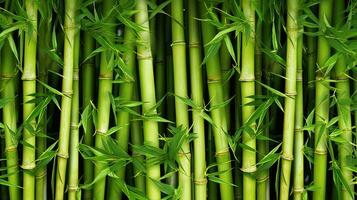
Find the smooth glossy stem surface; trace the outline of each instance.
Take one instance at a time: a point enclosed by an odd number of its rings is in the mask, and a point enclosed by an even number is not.
[[[70,125],[71,127],[71,112],[73,88],[73,81],[74,51],[74,45],[76,30],[75,16],[76,10],[76,5],[78,2],[78,0],[65,0],[65,20],[64,29],[66,36],[64,40],[64,65],[63,69],[62,92],[63,96],[62,97],[61,106],[60,125],[59,140],[57,158],[56,180],[55,193],[55,199],[60,200],[64,199],[65,184],[66,178],[67,162],[69,155]]]
[[[27,103],[35,98],[29,95],[36,93],[36,61],[37,39],[37,5],[31,0],[25,0],[25,8],[28,19],[32,28],[25,32],[24,53],[24,65],[22,77],[23,83],[23,118],[31,127],[31,129],[27,128],[24,128],[23,133],[23,141],[30,145],[23,145],[23,152],[22,167],[24,171],[23,176],[23,195],[24,199],[32,200],[35,199],[35,178],[34,174],[28,172],[36,167],[35,159],[36,155],[35,147],[36,149],[36,137],[33,130],[35,129],[36,120],[27,121],[27,119],[35,108],[35,103]]]
[[[136,4],[136,8],[138,11],[135,16],[135,22],[144,28],[138,32],[137,47],[137,55],[139,71],[140,87],[141,95],[141,99],[143,103],[142,108],[142,114],[156,114],[156,109],[151,109],[156,105],[155,87],[154,78],[153,61],[151,52],[150,41],[150,31],[148,19],[148,11],[147,4],[146,0],[137,0]],[[160,165],[148,165],[147,167],[146,190],[146,194],[149,199],[155,200],[159,200],[161,197],[160,189],[158,187],[152,180],[153,179],[158,181],[160,177]],[[147,119],[143,121],[144,139],[144,144],[159,147],[158,123],[152,120]]]

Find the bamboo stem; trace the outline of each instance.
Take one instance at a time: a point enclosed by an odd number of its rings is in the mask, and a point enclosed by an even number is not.
[[[192,117],[193,125],[193,132],[197,134],[197,137],[194,141],[194,156],[193,154],[194,162],[194,189],[195,199],[207,199],[207,183],[206,172],[205,133],[204,120],[201,115],[201,110],[203,107],[204,100],[203,93],[203,87],[202,74],[201,63],[202,59],[201,50],[201,45],[197,18],[197,8],[196,1],[189,1],[188,6],[188,17],[189,39],[189,52],[190,66],[191,86],[192,98],[197,107],[201,109],[193,109]]]
[[[35,108],[35,103],[27,103],[35,98],[29,95],[36,93],[36,63],[37,29],[37,4],[30,0],[25,0],[25,7],[27,15],[32,27],[32,29],[26,31],[25,35],[24,62],[24,66],[22,78],[23,82],[23,117],[24,121],[28,124],[31,129],[26,127],[23,131],[23,141],[30,145],[23,145],[23,153],[22,168],[24,169],[23,180],[23,196],[27,199],[31,200],[35,199],[35,177],[30,171],[36,167],[35,160],[36,154],[35,150],[36,146],[36,137],[33,130],[35,128],[36,120],[27,121],[27,119]]]
[[[212,125],[215,143],[215,147],[216,151],[215,153],[218,167],[218,171],[222,173],[219,174],[220,179],[225,182],[220,184],[221,199],[224,200],[233,199],[234,194],[232,185],[229,184],[233,183],[232,177],[231,164],[230,155],[227,138],[225,134],[228,134],[227,129],[227,121],[225,112],[226,112],[225,107],[219,107],[211,110],[211,116],[214,124]],[[217,55],[212,55],[208,58],[206,63],[207,75],[207,81],[211,107],[214,107],[224,102],[221,70],[220,63],[219,54],[215,54]],[[204,45],[211,41],[216,34],[216,30],[213,26],[206,22],[202,22],[202,36]],[[207,12],[202,2],[199,2],[200,6],[200,14],[201,18],[205,18],[207,16]],[[208,48],[204,48],[206,56],[208,52]]]
[[[101,149],[104,147],[103,141],[109,136],[105,134],[109,129],[111,105],[110,96],[112,93],[112,88],[114,61],[114,53],[108,49],[101,53],[100,60],[99,84],[98,91],[98,120],[96,129],[95,134],[95,147]],[[102,12],[106,18],[107,25],[105,29],[109,35],[107,39],[109,43],[114,43],[114,35],[116,26],[111,25],[115,23],[115,19],[111,11],[113,8],[115,2],[108,0],[103,0],[103,8]],[[100,200],[105,198],[106,183],[106,177],[103,177],[94,184],[93,192],[93,196],[95,200]],[[94,173],[94,177],[98,176],[106,167],[105,163],[99,162],[95,164]]]
[[[285,93],[286,95],[285,99],[284,112],[283,137],[282,154],[282,161],[280,179],[280,189],[279,198],[281,200],[285,200],[289,199],[290,180],[291,170],[291,166],[293,158],[294,136],[294,123],[290,122],[295,120],[296,89],[297,66],[298,44],[297,42],[298,38],[298,18],[299,0],[289,0],[287,4],[287,44],[286,67]]]
[[[136,7],[138,11],[135,17],[135,22],[144,28],[138,32],[137,59],[138,59],[139,73],[140,84],[141,98],[143,103],[142,107],[142,111],[143,115],[152,114],[156,114],[156,109],[151,109],[156,105],[155,88],[153,66],[153,61],[151,53],[150,40],[150,31],[148,19],[147,3],[146,0],[137,0]],[[158,181],[160,178],[160,165],[149,165],[147,167],[146,190],[148,198],[154,200],[159,200],[161,197],[160,190],[157,186],[151,179]],[[158,129],[158,122],[148,119],[143,121],[144,137],[144,144],[149,145],[156,147],[159,147]]]
[[[56,200],[60,200],[64,199],[64,191],[65,185],[67,164],[69,143],[70,136],[71,116],[71,109],[73,90],[73,79],[74,57],[74,43],[76,31],[75,15],[76,11],[76,6],[79,1],[65,0],[65,19],[64,30],[66,36],[64,40],[64,65],[63,69],[62,92],[63,96],[62,97],[61,107],[60,124],[59,140],[57,158],[56,180],[55,197]]]
[[[322,36],[318,37],[317,48],[318,49],[317,56],[317,64],[318,68],[316,74],[316,83],[315,116],[315,141],[314,164],[314,182],[316,189],[313,193],[313,199],[317,200],[320,199],[325,199],[326,195],[326,184],[327,162],[327,154],[326,143],[328,132],[326,125],[329,119],[329,75],[324,74],[324,70],[321,69],[326,61],[330,56],[330,48],[327,39]],[[331,21],[332,14],[333,0],[324,0],[320,2],[319,13],[319,17],[321,22],[325,20]]]
[[[6,166],[7,170],[6,171],[8,175],[8,182],[13,185],[8,187],[9,196],[10,200],[17,200],[21,198],[20,181],[18,159],[18,152],[17,148],[18,144],[17,138],[14,137],[13,133],[16,133],[17,129],[17,125],[16,124],[17,120],[15,112],[16,108],[16,98],[15,94],[16,88],[16,82],[18,70],[16,66],[16,62],[15,57],[12,52],[8,41],[6,40],[2,48],[1,55],[1,63],[0,67],[1,71],[1,95],[2,99],[7,99],[9,102],[6,103],[3,108],[2,113],[4,127],[5,143]]]
[[[78,152],[79,138],[79,84],[79,60],[80,32],[78,31],[75,36],[74,45],[74,49],[73,82],[73,90],[71,115],[70,136],[69,158],[68,185],[68,200],[76,200],[77,198],[78,187],[79,171],[79,156]]]

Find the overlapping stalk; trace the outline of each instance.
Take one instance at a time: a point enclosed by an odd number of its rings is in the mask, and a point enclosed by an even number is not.
[[[16,82],[18,70],[16,64],[16,60],[11,50],[9,42],[5,39],[4,44],[1,50],[1,61],[0,65],[1,75],[1,97],[8,101],[4,106],[2,112],[2,118],[4,126],[5,142],[6,166],[6,171],[8,175],[8,181],[11,186],[9,186],[9,196],[10,200],[17,200],[21,198],[20,179],[19,173],[18,158],[18,152],[17,148],[18,142],[16,136],[12,133],[16,133],[17,129],[17,119],[14,110],[16,110],[16,94],[15,96],[16,88]],[[11,35],[8,37],[12,37]]]
[[[106,134],[109,128],[110,118],[111,103],[110,102],[110,96],[112,92],[113,71],[114,65],[114,52],[110,51],[110,49],[106,49],[105,51],[101,53],[100,58],[99,84],[98,93],[98,119],[95,134],[95,147],[101,149],[103,148],[103,140],[108,136]],[[107,34],[107,41],[110,43],[114,43],[115,26],[113,26],[115,21],[112,11],[115,2],[111,0],[104,0],[102,6],[102,12],[105,17],[106,26],[102,27]],[[100,179],[94,184],[93,193],[93,198],[99,200],[105,198],[106,182],[106,177]],[[95,164],[94,173],[94,177],[98,176],[105,168],[107,164],[99,162]]]
[[[227,138],[226,134],[228,134],[227,130],[226,107],[221,107],[215,108],[216,106],[221,104],[224,102],[221,70],[220,63],[219,54],[217,54],[208,56],[206,63],[208,89],[210,102],[210,106],[215,109],[211,109],[211,115],[213,122],[212,127],[214,136],[215,144],[215,152],[218,170],[220,172],[219,177],[224,183],[220,183],[221,200],[233,199],[234,194],[232,184],[233,182],[230,159],[230,155]],[[216,33],[215,28],[210,24],[206,22],[202,22],[201,25],[203,31],[202,32],[203,43],[204,45],[208,43],[212,40]],[[209,4],[205,5],[203,2],[199,2],[200,6],[200,18],[207,18],[207,12],[206,7],[207,5],[209,10]],[[206,56],[208,53],[208,48],[206,45],[204,49]]]
[[[188,107],[179,97],[183,98],[187,98],[188,94],[187,90],[186,49],[186,45],[183,24],[184,26],[183,9],[183,0],[176,0],[171,3],[171,11],[172,19],[171,23],[172,27],[172,43],[173,59],[174,81],[175,105],[176,125],[179,126],[188,134],[189,121],[188,112]],[[190,145],[186,140],[183,144],[178,156],[180,165],[179,170],[178,178],[179,186],[182,190],[182,194],[181,199],[187,200],[191,199],[191,160]]]
[[[192,114],[193,128],[193,132],[197,134],[197,137],[194,141],[194,152],[193,156],[194,162],[194,189],[195,199],[207,199],[207,190],[206,167],[205,138],[205,133],[204,120],[201,115],[201,110],[203,107],[203,89],[202,72],[201,63],[202,59],[201,50],[201,40],[198,23],[197,19],[197,8],[196,1],[189,1],[188,6],[188,18],[189,40],[189,47],[190,73],[191,83],[192,99],[198,108],[193,108]]]
[[[240,79],[241,84],[242,112],[242,121],[244,125],[248,120],[255,110],[254,106],[250,105],[246,105],[253,101],[252,96],[256,95],[255,94],[255,60],[254,56],[255,52],[255,15],[254,2],[251,0],[242,0],[242,8],[245,16],[250,26],[250,34],[242,33],[242,61]],[[242,151],[242,167],[241,169],[243,173],[243,199],[247,200],[250,199],[256,199],[256,180],[252,173],[256,172],[256,140],[255,135],[251,135],[247,130],[243,130],[242,143],[248,146],[251,149],[243,148]],[[250,128],[255,129],[256,127],[255,121],[251,124],[249,124]]]
[[[326,126],[329,119],[329,74],[325,73],[326,68],[322,68],[327,60],[330,56],[330,47],[327,39],[323,36],[319,36],[317,44],[317,69],[316,73],[315,110],[315,139],[314,162],[314,172],[313,170],[314,182],[316,189],[313,193],[313,198],[316,200],[321,199],[321,200],[326,198],[326,184],[327,162],[327,158],[326,139],[328,134],[328,130]],[[326,20],[330,22],[332,16],[333,0],[321,0],[319,8],[319,17],[321,24]]]
[[[79,59],[80,39],[80,35],[79,30],[75,36],[74,44],[73,78],[73,92],[72,101],[71,118],[70,131],[69,164],[69,168],[68,172],[71,176],[68,176],[68,200],[76,200],[77,198],[79,175],[79,156],[78,152],[79,138],[79,84]]]
[[[298,61],[298,27],[298,20],[299,0],[288,0],[287,3],[287,45],[286,64],[285,97],[284,113],[283,136],[282,153],[281,157],[282,159],[281,163],[280,178],[280,187],[279,200],[285,200],[289,199],[290,190],[290,185],[291,165],[293,160],[294,140],[294,123],[295,119],[296,89],[297,65]]]
[[[25,7],[29,22],[29,27],[26,31],[25,35],[24,50],[24,65],[22,77],[23,85],[23,119],[26,120],[26,126],[23,131],[23,141],[29,145],[23,145],[23,151],[22,168],[24,169],[23,180],[23,195],[26,199],[30,200],[35,199],[35,175],[29,171],[33,170],[36,166],[35,162],[36,152],[36,137],[34,132],[36,123],[36,120],[27,121],[27,119],[35,108],[35,103],[33,102],[29,103],[29,101],[33,100],[35,96],[30,96],[36,92],[36,61],[37,39],[37,3],[35,3],[31,0],[25,0]]]
[[[137,55],[139,71],[140,87],[141,95],[141,99],[143,103],[142,107],[142,111],[143,115],[156,114],[156,109],[151,109],[156,105],[155,88],[153,66],[153,61],[151,52],[150,41],[150,31],[148,19],[148,15],[147,2],[144,0],[137,0],[136,4],[136,8],[138,11],[135,17],[135,22],[143,28],[143,29],[138,32],[137,47]],[[160,165],[147,165],[146,191],[147,197],[150,199],[157,200],[161,198],[160,190],[153,180],[159,180],[160,176]],[[159,147],[158,128],[158,124],[155,120],[145,119],[143,122],[144,140],[144,144],[153,146],[154,147]]]
[[[296,94],[295,116],[295,120],[294,151],[294,184],[293,182],[294,188],[294,199],[299,200],[303,199],[304,185],[304,133],[303,129],[304,121],[304,115],[303,92],[303,69],[302,64],[303,42],[302,29],[300,29],[298,34],[297,49],[297,67],[296,86],[297,96]]]
[[[350,92],[350,86],[348,73],[345,59],[345,55],[342,54],[338,59],[335,66],[336,89],[337,97],[338,125],[341,132],[341,137],[343,140],[343,142],[339,144],[338,149],[339,155],[338,153],[339,162],[341,170],[343,177],[348,184],[349,189],[342,185],[342,197],[341,199],[345,200],[349,199],[353,199],[354,186],[353,181],[353,173],[350,167],[348,159],[352,156],[353,147],[352,146],[352,128],[351,109],[350,104],[345,104],[351,99]],[[345,5],[344,1],[336,1],[335,6],[335,23],[337,28],[343,26],[345,19],[344,10],[345,12]],[[348,190],[349,190],[353,193],[351,195]]]
[[[125,28],[124,35],[124,45],[128,48],[123,57],[127,70],[129,76],[125,78],[125,82],[120,84],[119,89],[119,97],[120,101],[126,102],[130,102],[133,98],[134,86],[135,60],[135,35],[133,31],[129,28]],[[117,132],[116,136],[118,143],[123,150],[128,151],[128,145],[130,129],[130,117],[129,112],[119,109],[117,112],[117,125],[121,129]],[[109,186],[110,188],[109,198],[117,199],[121,197],[121,192],[114,188],[117,184],[114,183]],[[118,170],[117,174],[121,181],[125,180],[125,166],[124,166]]]
[[[65,13],[64,30],[66,36],[64,40],[64,65],[63,69],[62,90],[62,94],[60,122],[59,142],[58,146],[57,161],[56,177],[55,198],[56,200],[60,200],[64,199],[64,193],[66,177],[67,164],[67,160],[69,156],[68,150],[69,148],[70,133],[71,119],[71,109],[73,90],[73,75],[74,57],[75,53],[74,49],[76,29],[75,17],[76,9],[79,0],[65,0]]]
[[[81,87],[83,97],[82,102],[82,107],[85,108],[92,105],[91,103],[94,99],[94,92],[93,88],[95,88],[95,80],[94,82],[95,74],[95,62],[94,58],[91,58],[81,65],[82,89]],[[91,35],[87,32],[83,32],[83,59],[87,58],[93,51],[95,46],[95,42]],[[94,129],[91,116],[89,116],[87,126],[83,127],[84,131],[83,135],[83,143],[92,147],[93,143],[93,131]],[[93,178],[93,163],[89,160],[84,160],[83,170],[83,174],[84,184],[88,184],[92,182]],[[92,188],[84,188],[83,191],[83,199],[92,199]]]

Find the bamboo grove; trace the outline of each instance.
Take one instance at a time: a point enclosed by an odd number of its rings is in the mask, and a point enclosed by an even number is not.
[[[311,199],[315,200],[334,199],[355,200],[357,176],[357,0],[109,0],[0,0],[0,199],[18,200],[73,199],[183,199],[261,200],[272,199]]]

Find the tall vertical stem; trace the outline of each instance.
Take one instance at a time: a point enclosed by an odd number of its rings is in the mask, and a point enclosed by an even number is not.
[[[197,17],[197,8],[196,1],[189,1],[188,6],[188,17],[189,39],[189,50],[190,68],[191,84],[192,98],[194,102],[200,109],[194,108],[192,113],[193,127],[193,132],[197,134],[197,137],[194,141],[194,188],[195,199],[207,199],[207,181],[205,173],[206,173],[205,133],[204,120],[201,115],[201,110],[203,107],[203,87],[202,72],[201,63],[202,59],[201,50],[201,37],[200,39]]]
[[[228,134],[227,129],[227,121],[225,112],[226,112],[225,107],[213,108],[223,102],[224,102],[221,70],[220,63],[219,54],[209,56],[206,63],[207,75],[207,80],[209,96],[210,100],[210,104],[213,109],[211,110],[211,114],[213,122],[212,126],[214,135],[215,145],[216,152],[215,152],[217,163],[219,174],[220,179],[226,183],[220,183],[221,200],[233,199],[234,195],[233,188],[230,184],[233,183],[230,159],[230,155],[227,138],[226,134]],[[203,32],[202,30],[203,43],[204,45],[210,42],[216,34],[216,30],[213,26],[206,22],[201,22]],[[207,18],[207,11],[203,2],[199,2],[200,6],[200,18]],[[205,55],[209,54],[207,46],[204,50],[205,50]]]
[[[72,101],[70,133],[69,161],[68,192],[68,200],[77,200],[76,195],[78,191],[79,167],[79,157],[78,153],[79,137],[79,83],[79,57],[80,35],[79,31],[75,34],[74,47],[74,53],[73,76],[73,92]]]
[[[298,18],[299,0],[287,0],[287,43],[286,66],[285,94],[284,117],[283,132],[282,159],[280,175],[280,187],[279,200],[287,200],[289,197],[291,166],[293,158],[294,142],[294,123],[295,115],[296,84],[297,70],[297,60],[298,50],[297,52],[298,44],[297,42],[298,38]]]
[[[328,132],[326,125],[329,119],[329,74],[325,74],[325,70],[320,68],[324,66],[324,65],[327,60],[330,56],[330,47],[327,39],[323,36],[319,36],[317,44],[317,66],[318,68],[316,73],[315,114],[315,140],[314,163],[314,182],[316,189],[313,193],[313,199],[316,200],[321,199],[325,199],[326,191],[327,158],[326,139]],[[332,14],[333,0],[323,0],[320,2],[319,13],[319,17],[321,22],[326,20],[331,21]]]
[[[99,84],[98,93],[98,120],[96,129],[95,134],[95,147],[100,149],[103,148],[103,141],[107,137],[106,133],[109,129],[110,115],[111,105],[110,96],[112,92],[113,71],[114,65],[114,53],[108,49],[101,53],[100,60]],[[106,23],[108,23],[106,27],[103,27],[108,34],[108,38],[107,39],[109,43],[114,43],[115,26],[113,26],[115,19],[111,11],[113,8],[115,2],[111,0],[104,0],[103,5],[102,12],[106,18]],[[93,196],[95,200],[100,200],[105,198],[106,183],[106,178],[104,177],[97,181],[94,185],[93,192]],[[94,173],[94,177],[98,176],[101,172],[107,165],[99,162],[95,164]]]
[[[16,89],[16,82],[18,70],[16,66],[16,61],[15,57],[12,52],[8,41],[6,39],[2,48],[1,55],[1,62],[0,66],[1,72],[1,95],[2,99],[6,99],[8,102],[4,106],[2,112],[3,122],[4,126],[5,142],[5,149],[6,161],[7,167],[8,181],[12,186],[8,186],[10,200],[17,200],[21,198],[21,191],[19,187],[20,185],[19,169],[18,160],[18,152],[17,148],[18,142],[13,133],[16,133],[17,129],[17,125],[16,124],[17,120],[15,112],[16,108],[16,97],[15,93]]]
[[[135,17],[135,20],[138,25],[142,26],[143,30],[138,31],[137,60],[138,58],[139,74],[140,84],[141,98],[143,103],[142,108],[142,112],[144,115],[151,114],[156,114],[156,109],[151,109],[156,105],[155,88],[153,66],[153,61],[151,52],[150,41],[150,31],[148,19],[147,3],[146,0],[137,0],[136,4],[136,8],[138,11]],[[148,165],[147,170],[146,187],[147,197],[150,199],[157,200],[161,198],[160,190],[157,186],[151,179],[157,180],[158,181],[160,177],[160,165]],[[156,147],[159,147],[158,126],[158,122],[151,120],[147,119],[143,121],[144,137],[144,144],[149,145]]]
[[[303,74],[302,61],[303,37],[301,32],[299,32],[297,44],[297,76],[296,80],[297,84],[296,88],[297,92],[295,110],[295,124],[294,147],[294,199],[301,200],[303,197],[302,193],[304,192],[304,134],[303,130],[304,116],[303,91]],[[303,31],[301,28],[299,31]]]
[[[171,23],[172,27],[172,44],[173,58],[174,80],[174,89],[175,95],[180,97],[187,98],[188,94],[187,89],[186,57],[186,45],[183,24],[184,26],[183,11],[183,0],[176,0],[171,3],[171,11],[172,19]],[[185,141],[182,146],[181,150],[178,155],[180,164],[179,173],[179,186],[182,190],[182,194],[181,199],[190,200],[191,198],[191,158],[190,147],[189,143]],[[188,111],[187,105],[181,100],[177,97],[175,97],[176,126],[182,126],[182,128],[188,135],[188,128],[189,124]]]
[[[77,0],[65,0],[65,19],[64,30],[66,36],[64,40],[64,65],[63,69],[62,92],[63,96],[62,97],[61,107],[60,124],[59,140],[57,158],[56,180],[55,197],[56,200],[60,200],[64,199],[64,191],[65,185],[67,164],[67,160],[69,156],[68,150],[69,146],[70,131],[71,121],[71,109],[73,89],[73,76],[74,54],[75,26],[76,28],[75,17]]]
[[[250,27],[250,34],[248,35],[245,33],[242,34],[242,65],[240,77],[241,87],[242,109],[242,121],[244,125],[250,117],[254,112],[255,108],[251,105],[246,105],[253,101],[252,96],[255,95],[255,72],[254,74],[255,66],[255,13],[254,4],[252,0],[242,0],[242,8],[245,16],[249,23]],[[242,167],[241,169],[243,173],[243,199],[247,200],[250,199],[256,199],[256,180],[252,175],[256,170],[255,163],[256,165],[256,152],[254,151],[256,148],[256,140],[255,136],[244,130],[243,132],[242,143],[250,147],[251,149],[242,148]],[[255,129],[255,122],[254,122],[248,125],[252,128]]]
[[[27,103],[35,98],[30,95],[36,93],[36,67],[37,33],[37,4],[32,0],[25,0],[25,7],[28,18],[32,27],[27,30],[25,34],[24,62],[24,66],[22,78],[23,82],[23,119],[28,123],[31,128],[24,128],[23,133],[23,139],[25,143],[30,145],[23,145],[23,153],[22,168],[24,169],[23,180],[23,197],[30,200],[35,199],[35,177],[30,171],[36,167],[35,158],[36,154],[35,150],[36,144],[36,138],[35,133],[31,130],[35,129],[36,120],[27,121],[27,119],[35,108],[35,103]]]

